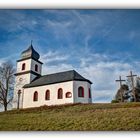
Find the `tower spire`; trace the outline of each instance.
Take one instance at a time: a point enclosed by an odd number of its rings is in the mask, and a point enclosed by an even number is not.
[[[31,57],[32,58],[36,59],[37,61],[40,57],[40,54],[39,56],[38,52],[35,51],[32,44],[33,43],[32,39],[31,42],[29,43],[31,43],[29,47],[27,48],[29,49],[27,49],[21,53],[21,57],[22,59]]]
[[[33,40],[31,40],[31,45],[32,47]]]

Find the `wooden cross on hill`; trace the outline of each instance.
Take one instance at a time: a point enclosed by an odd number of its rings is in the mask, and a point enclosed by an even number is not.
[[[136,102],[136,97],[134,89],[134,77],[138,75],[134,75],[133,76],[132,71],[130,71],[130,75],[126,77],[130,77],[132,85],[132,93],[134,97],[134,101]]]
[[[120,82],[120,89],[122,85],[122,83],[124,81],[126,80],[123,80],[122,81],[121,76],[119,76],[119,80],[116,80],[116,82]]]

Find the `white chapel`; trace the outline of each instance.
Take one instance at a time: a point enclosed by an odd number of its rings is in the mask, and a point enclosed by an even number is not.
[[[28,49],[24,51],[21,53],[21,57],[17,62],[17,71],[15,75],[14,97],[13,102],[13,109],[20,108],[40,107],[41,106],[46,105],[50,106],[51,105],[56,105],[74,103],[90,103],[92,102],[91,95],[91,86],[92,82],[82,76],[74,70],[64,71],[65,72],[54,73],[46,75],[42,75],[42,67],[43,63],[39,60],[40,56],[34,49],[32,45],[33,44],[31,44]]]

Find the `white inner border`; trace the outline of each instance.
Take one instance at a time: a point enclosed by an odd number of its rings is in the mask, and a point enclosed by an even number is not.
[[[0,0],[0,9],[140,9],[140,1],[136,0]],[[51,138],[49,139],[55,140],[53,139],[59,140],[57,139],[64,140],[72,140],[77,139],[82,140],[86,139],[87,140],[93,139],[91,140],[115,140],[122,139],[133,140],[131,139],[139,140],[140,136],[140,132],[94,132],[96,131],[87,132],[81,131],[83,132],[64,132],[60,131],[62,132],[7,132],[0,132],[0,139],[9,140],[23,140],[27,139],[32,140],[45,140]]]
[[[140,1],[138,0],[0,0],[0,8],[3,9],[22,9],[46,9],[44,8],[51,9],[70,9],[83,9],[81,8],[87,9],[91,8],[90,9],[94,8],[95,9],[99,8],[110,9],[115,8],[119,9],[128,8],[140,8]]]

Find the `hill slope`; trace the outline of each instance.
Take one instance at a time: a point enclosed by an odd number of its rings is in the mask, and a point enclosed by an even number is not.
[[[140,103],[128,103],[124,104],[80,104],[57,106],[53,106],[49,107],[45,106],[44,107],[36,108],[21,110],[16,110],[5,112],[1,112],[0,115],[0,130],[140,130]]]

